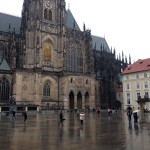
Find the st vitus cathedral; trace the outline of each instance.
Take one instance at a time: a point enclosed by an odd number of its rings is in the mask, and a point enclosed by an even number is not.
[[[119,68],[117,71],[116,76],[120,72],[123,62],[119,59],[115,59],[115,53],[110,50],[106,41],[105,38],[103,38],[91,35],[91,31],[83,25],[83,31],[81,31],[70,10],[66,10],[66,5],[65,0],[24,0],[21,18],[14,16],[0,13],[0,107],[1,111],[6,110],[6,106],[10,103],[10,97],[14,97],[18,109],[25,107],[29,109],[34,107],[39,108],[45,107],[49,109],[91,109],[101,104],[100,93],[100,82],[96,77],[96,73],[101,72],[101,66],[104,62],[99,62],[99,59],[103,60],[100,53],[107,53],[107,55],[111,55],[113,59],[112,63],[117,61]],[[109,99],[105,101],[109,103]],[[103,73],[105,66],[102,70]],[[127,65],[127,62],[123,63]]]

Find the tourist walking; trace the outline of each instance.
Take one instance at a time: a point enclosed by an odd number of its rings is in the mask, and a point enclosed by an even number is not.
[[[79,119],[80,114],[78,110],[77,111],[77,119]]]
[[[85,115],[82,111],[80,114],[80,121],[82,125],[84,120]]]
[[[98,114],[100,114],[100,107],[97,107],[96,112]]]
[[[108,108],[108,115],[110,118],[111,114],[111,109]]]
[[[133,112],[134,122],[134,123],[138,123],[138,117],[139,119],[137,112]]]
[[[58,125],[60,125],[60,123],[63,127],[63,121],[65,120],[63,115],[62,110],[59,115],[59,121]]]
[[[12,112],[12,116],[15,121],[16,118],[16,113],[14,109]]]
[[[130,122],[131,120],[132,114],[132,110],[129,109],[127,112],[127,115]]]
[[[23,115],[24,117],[24,122],[26,122],[27,118],[27,112],[25,111]]]

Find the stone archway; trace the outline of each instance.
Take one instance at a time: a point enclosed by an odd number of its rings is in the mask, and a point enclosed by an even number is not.
[[[71,91],[69,95],[69,109],[74,109],[74,93]]]
[[[85,109],[90,109],[90,105],[89,94],[87,91],[85,94]]]
[[[119,100],[116,100],[116,107],[117,109],[122,108],[121,103]]]
[[[78,92],[77,97],[77,109],[82,109],[82,96],[81,92]]]

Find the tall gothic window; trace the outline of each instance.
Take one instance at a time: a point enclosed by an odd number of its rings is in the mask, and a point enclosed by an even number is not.
[[[44,12],[44,19],[47,19],[47,9],[45,9]]]
[[[52,55],[51,57],[52,54],[52,45],[50,40],[48,39],[44,41],[43,44],[43,60],[46,62],[50,62],[51,60]]]
[[[49,19],[51,22],[52,20],[52,12],[53,11],[49,10],[49,15],[48,13]]]
[[[68,42],[66,47],[67,47],[66,63],[66,65],[67,71],[74,72],[82,73],[83,71],[83,58],[82,51],[80,45],[76,44],[78,43],[75,43],[71,42],[73,43]]]
[[[43,96],[50,96],[50,82],[48,81],[44,84],[43,91]]]
[[[4,77],[0,79],[0,100],[9,100],[9,98],[11,91],[10,83],[9,83],[8,79],[7,79]]]
[[[44,19],[51,21],[52,21],[52,11],[50,10],[45,9],[44,12]]]

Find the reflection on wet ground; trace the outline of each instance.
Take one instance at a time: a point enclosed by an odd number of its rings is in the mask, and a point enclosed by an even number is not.
[[[113,113],[110,119],[106,111],[101,112],[101,113],[98,117],[95,112],[85,112],[85,118],[84,123],[82,126],[75,113],[68,112],[64,112],[64,116],[66,120],[64,122],[64,126],[58,126],[58,112],[50,112],[32,113],[28,113],[28,118],[25,124],[21,115],[17,115],[16,121],[11,119],[13,118],[0,114],[0,150],[78,150],[114,150],[150,150],[149,142],[150,140],[150,125],[149,127],[150,119],[149,114],[145,114],[142,118],[138,124],[134,124],[133,120],[129,123],[126,113],[122,112],[117,114]]]

